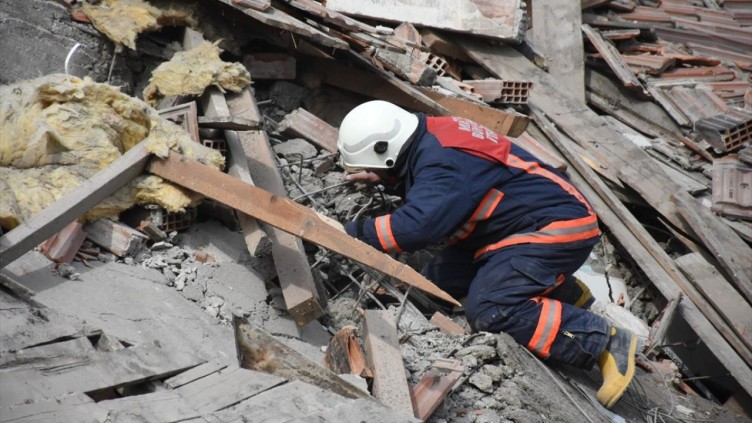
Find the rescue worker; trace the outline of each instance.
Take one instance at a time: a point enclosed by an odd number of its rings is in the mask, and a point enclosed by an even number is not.
[[[387,253],[414,251],[442,240],[450,244],[422,270],[426,277],[455,298],[466,298],[464,305],[468,322],[476,331],[505,332],[541,358],[588,369],[597,363],[602,371],[604,382],[597,394],[598,400],[609,409],[618,401],[633,377],[636,338],[629,330],[611,326],[604,318],[587,310],[594,301],[588,288],[572,275],[585,261],[600,236],[596,215],[583,195],[559,173],[505,137],[467,119],[455,117],[433,117],[411,113],[391,103],[377,100],[361,104],[347,114],[339,128],[338,149],[349,180],[382,184],[392,187],[405,203],[391,214],[347,223],[345,229],[349,234]]]

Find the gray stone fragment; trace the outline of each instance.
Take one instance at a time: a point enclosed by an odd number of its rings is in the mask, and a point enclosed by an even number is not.
[[[317,156],[318,152],[315,146],[303,139],[299,138],[294,138],[274,146],[273,149],[276,154],[280,155],[292,163],[299,162],[301,157],[304,159],[309,159]]]
[[[469,379],[469,383],[474,386],[481,391],[487,393],[492,393],[494,389],[493,386],[493,381],[491,377],[483,373],[478,372],[472,375]]]
[[[273,99],[274,103],[284,109],[285,111],[290,112],[301,106],[303,102],[309,94],[309,92],[306,88],[287,81],[275,81],[270,88],[270,97]]]

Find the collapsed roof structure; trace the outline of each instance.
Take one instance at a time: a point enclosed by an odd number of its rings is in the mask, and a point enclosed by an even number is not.
[[[316,417],[328,421],[532,421],[542,414],[565,420],[614,420],[614,415],[592,403],[593,380],[561,370],[554,374],[504,335],[470,334],[458,302],[417,273],[421,254],[389,257],[339,232],[336,222],[384,212],[400,201],[377,190],[366,195],[345,181],[336,161],[336,126],[351,106],[370,98],[388,100],[416,112],[467,117],[509,137],[567,175],[592,203],[605,231],[601,260],[617,257],[630,288],[620,290],[605,268],[606,292],[603,312],[613,319],[636,321],[646,359],[640,380],[649,394],[613,411],[632,420],[656,410],[679,420],[692,414],[673,405],[674,387],[665,392],[647,374],[673,379],[686,404],[713,419],[741,419],[715,403],[747,414],[752,392],[752,66],[752,10],[744,1],[522,1],[473,2],[310,0],[207,0],[192,2],[102,0],[88,2],[35,0],[31,6],[0,8],[5,36],[0,51],[20,58],[0,64],[0,175],[0,278],[3,298],[0,358],[0,421],[130,421],[259,421]],[[39,34],[34,49],[49,48],[41,55],[22,54],[29,30]],[[336,375],[350,373],[370,382],[364,391]],[[574,405],[563,410],[548,410],[557,399]],[[32,7],[47,11],[32,19]],[[677,371],[658,371],[667,362]]]

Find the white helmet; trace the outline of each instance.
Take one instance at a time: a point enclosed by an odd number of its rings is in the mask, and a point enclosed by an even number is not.
[[[389,102],[379,100],[375,100],[361,104],[349,112],[343,120],[339,129],[338,146],[344,166],[352,168],[390,168],[394,166],[401,148],[411,137],[418,125],[418,118],[413,114]]]

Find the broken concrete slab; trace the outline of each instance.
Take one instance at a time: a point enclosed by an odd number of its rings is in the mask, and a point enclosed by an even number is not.
[[[112,262],[90,269],[80,269],[80,281],[66,281],[39,292],[34,298],[41,303],[60,312],[64,315],[75,316],[103,330],[115,338],[133,345],[158,345],[166,349],[189,349],[205,359],[219,358],[232,361],[235,355],[232,333],[229,327],[218,324],[172,289],[163,284],[164,277],[160,271]],[[23,276],[19,281],[25,283]]]

